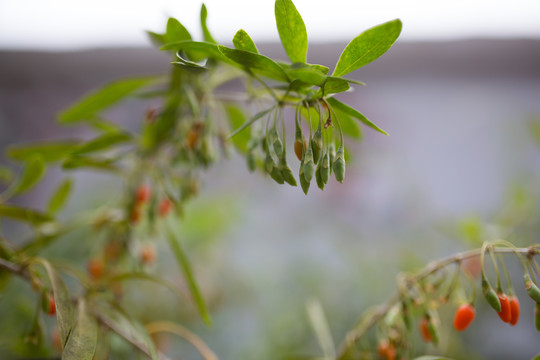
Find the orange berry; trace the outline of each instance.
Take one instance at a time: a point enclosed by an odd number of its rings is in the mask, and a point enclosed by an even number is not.
[[[49,299],[49,303],[48,314],[51,315],[51,316],[56,314],[56,306],[54,297],[50,296]]]
[[[378,345],[377,349],[379,354],[381,358],[386,359],[388,354],[388,352],[389,344],[387,340],[381,340]]]
[[[131,213],[130,218],[131,223],[135,225],[135,224],[139,223],[142,217],[142,211],[140,207],[137,206],[133,208]]]
[[[169,214],[173,207],[173,204],[169,198],[163,198],[159,205],[159,214],[161,217],[165,217]]]
[[[136,203],[140,205],[141,204],[148,202],[151,196],[151,188],[147,185],[142,185],[137,189],[136,196]]]
[[[432,338],[429,328],[428,319],[424,317],[421,321],[419,325],[420,333],[422,337],[425,342],[432,342],[433,339]]]
[[[513,296],[512,296],[509,301],[510,302],[511,316],[510,323],[513,327],[514,326],[518,323],[520,312],[520,307],[519,302],[517,297]]]
[[[455,329],[458,331],[463,331],[471,324],[475,317],[475,311],[474,307],[469,304],[463,304],[456,311],[453,324]]]
[[[152,264],[156,259],[157,257],[156,252],[154,247],[150,245],[146,245],[141,249],[140,256],[141,260],[143,264],[148,265]]]
[[[502,321],[506,323],[510,323],[512,317],[510,303],[509,298],[503,293],[498,294],[498,296],[501,306],[501,310],[498,314]]]
[[[95,258],[88,260],[87,266],[88,270],[88,271],[91,277],[95,279],[97,279],[101,278],[104,274],[105,270],[105,266],[102,260]]]

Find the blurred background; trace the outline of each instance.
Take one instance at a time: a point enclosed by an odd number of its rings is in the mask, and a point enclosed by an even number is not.
[[[349,141],[351,156],[344,185],[332,181],[323,193],[313,186],[306,198],[298,188],[280,186],[258,174],[250,174],[240,156],[225,159],[205,174],[202,195],[186,209],[186,219],[180,224],[188,252],[211,308],[215,326],[206,328],[189,306],[157,287],[138,283],[127,290],[138,316],[177,320],[201,336],[222,359],[282,359],[288,356],[321,354],[306,314],[306,300],[317,298],[325,310],[334,340],[339,343],[363,311],[386,300],[394,292],[396,273],[417,269],[430,260],[474,247],[466,230],[476,223],[486,238],[503,235],[523,246],[537,241],[540,224],[538,210],[540,165],[537,132],[540,115],[540,3],[536,1],[360,1],[295,1],[296,5],[305,20],[310,40],[308,62],[333,66],[347,42],[368,27],[398,17],[405,23],[401,39],[385,56],[351,75],[368,84],[340,97],[390,133],[389,138],[365,128],[362,142]],[[189,1],[95,1],[86,4],[64,1],[1,1],[0,6],[0,149],[26,141],[90,136],[85,128],[58,126],[55,114],[91,90],[124,76],[166,73],[169,67],[168,56],[151,47],[143,30],[162,31],[168,16],[176,17],[197,35],[200,3]],[[540,351],[533,321],[533,307],[522,290],[518,263],[509,258],[517,292],[522,302],[522,319],[514,329],[501,322],[483,300],[478,300],[478,318],[461,337],[446,327],[440,351],[428,346],[424,352],[445,354],[460,359],[530,359]],[[254,38],[262,53],[285,60],[285,53],[277,42],[272,1],[213,1],[207,1],[210,28],[217,39],[227,44],[240,26]],[[104,175],[77,172],[75,194],[65,214],[106,203],[117,194],[119,185]],[[109,112],[110,118],[130,129],[138,130],[149,103],[131,100]],[[46,256],[85,259],[92,250],[69,237],[46,250]],[[61,172],[53,170],[37,189],[19,200],[37,208],[45,203]],[[183,285],[175,263],[163,245],[154,273],[167,274],[171,281]],[[197,359],[201,358],[187,343],[172,337],[162,337],[162,342],[176,358]],[[14,315],[9,304],[16,302],[17,312],[24,313],[27,305],[16,297],[0,297],[0,318],[5,326]],[[13,345],[6,340],[0,342],[2,358],[13,356]],[[0,330],[7,337],[26,327],[21,323]],[[5,157],[0,158],[2,164],[14,165]],[[22,285],[14,281],[11,291]],[[517,223],[519,229],[507,233]]]

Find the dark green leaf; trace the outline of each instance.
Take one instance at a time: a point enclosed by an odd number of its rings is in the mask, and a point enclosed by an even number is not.
[[[254,122],[270,112],[271,111],[276,107],[272,107],[268,109],[260,112],[256,114],[249,120],[237,129],[228,137],[229,139],[233,137],[248,127]]]
[[[99,112],[113,105],[128,96],[134,93],[135,91],[156,81],[156,77],[143,77],[139,78],[131,78],[114,82],[82,98],[79,102],[65,110],[59,114],[59,121],[63,123],[72,123],[90,120]]]
[[[359,120],[369,127],[386,135],[390,135],[370,121],[362,114],[355,109],[341,102],[334,98],[328,98],[327,100],[330,105],[334,108],[339,110]]]
[[[245,115],[242,110],[238,107],[231,104],[226,106],[226,111],[228,115],[233,131],[241,127],[246,121]],[[244,131],[239,134],[231,139],[235,146],[244,154],[247,150],[247,145],[250,138],[250,131]]]
[[[38,262],[42,264],[47,272],[51,283],[56,306],[56,313],[59,331],[63,348],[66,345],[74,324],[74,318],[72,302],[65,283],[55,269],[51,266],[49,262],[43,259],[38,259]]]
[[[121,171],[117,168],[112,160],[102,159],[96,159],[87,157],[79,156],[74,156],[69,158],[62,164],[62,168],[66,170],[70,170],[80,168],[91,168],[111,172],[117,172]]]
[[[217,44],[216,40],[213,38],[207,26],[207,15],[208,15],[206,7],[204,4],[202,4],[200,14],[201,27],[202,27],[204,41],[215,44]]]
[[[64,205],[69,197],[71,193],[72,187],[72,178],[66,178],[63,182],[59,184],[59,185],[51,197],[49,201],[48,208],[48,213],[53,214],[58,212]]]
[[[21,194],[28,191],[42,178],[45,173],[46,169],[45,163],[41,157],[36,155],[26,163],[23,172],[22,176],[14,191],[14,194]]]
[[[289,78],[283,69],[275,62],[266,56],[242,50],[232,49],[219,45],[217,46],[220,52],[233,61],[241,65],[249,71],[255,72],[261,75],[273,79],[288,82]]]
[[[76,140],[65,140],[67,141],[47,142],[23,145],[16,145],[9,148],[8,155],[13,159],[20,161],[26,161],[38,154],[46,162],[56,162],[61,160],[68,156],[74,149],[80,145],[80,142]]]
[[[190,34],[186,28],[176,19],[172,17],[168,19],[166,29],[165,37],[166,43],[187,40],[191,40],[192,38]]]
[[[93,359],[97,343],[98,333],[98,328],[96,318],[87,312],[85,299],[80,299],[78,306],[77,319],[63,352],[62,353],[62,360],[91,360]]]
[[[110,132],[102,135],[87,142],[82,144],[73,151],[72,155],[79,155],[86,154],[103,150],[107,150],[114,145],[115,145],[129,141],[132,139],[131,135],[125,132]]]
[[[324,95],[338,93],[346,91],[350,89],[349,83],[345,80],[340,78],[334,77],[327,77],[323,87],[323,91]]]
[[[293,63],[298,62],[302,63],[306,62],[308,43],[306,28],[302,18],[291,0],[276,0],[275,5],[275,12],[276,24],[282,44],[288,56]]]
[[[205,322],[209,325],[211,324],[211,319],[198,285],[193,274],[190,263],[178,240],[169,225],[167,228],[167,238],[170,246],[184,275],[193,298]]]
[[[237,32],[233,38],[233,43],[235,48],[239,50],[243,50],[252,52],[256,53],[260,53],[259,52],[255,44],[251,38],[247,33],[247,32],[242,29],[238,31]]]
[[[41,223],[46,222],[52,221],[52,218],[48,215],[38,211],[31,209],[14,206],[6,205],[0,205],[0,217],[7,217],[13,219],[22,221],[37,225]]]
[[[358,36],[349,43],[341,54],[334,71],[333,76],[341,76],[351,72],[375,60],[386,52],[393,44],[397,40],[402,28],[401,20],[397,19],[392,21],[376,26],[367,30]]]

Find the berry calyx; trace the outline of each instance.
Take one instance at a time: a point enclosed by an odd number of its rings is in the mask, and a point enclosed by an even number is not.
[[[469,304],[464,304],[457,308],[455,315],[453,324],[455,329],[458,331],[463,331],[471,324],[475,317],[475,310],[473,306]]]
[[[520,311],[520,307],[518,298],[515,296],[511,296],[509,302],[510,302],[511,316],[510,323],[513,327],[514,326],[518,323],[519,319]]]
[[[510,303],[509,298],[503,293],[498,294],[498,296],[501,306],[501,310],[498,314],[502,321],[506,323],[510,323],[512,317]]]

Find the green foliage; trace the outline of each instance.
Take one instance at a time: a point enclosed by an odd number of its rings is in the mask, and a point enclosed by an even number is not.
[[[290,59],[294,63],[305,63],[306,61],[308,45],[307,34],[304,22],[291,0],[276,0],[275,5],[275,15],[277,27],[281,41],[286,52]]]
[[[21,194],[30,190],[38,183],[46,172],[46,168],[45,163],[40,155],[35,155],[33,158],[29,159],[25,165],[22,175],[20,180],[16,186],[14,192],[15,195]]]
[[[68,199],[71,193],[73,185],[73,182],[71,178],[66,178],[63,182],[59,184],[55,191],[53,193],[49,201],[48,208],[48,213],[52,214],[56,213],[64,206]]]
[[[251,38],[247,33],[245,30],[241,29],[242,30],[238,30],[233,39],[233,44],[236,49],[241,50],[252,52],[258,54],[259,52],[255,44]]]

